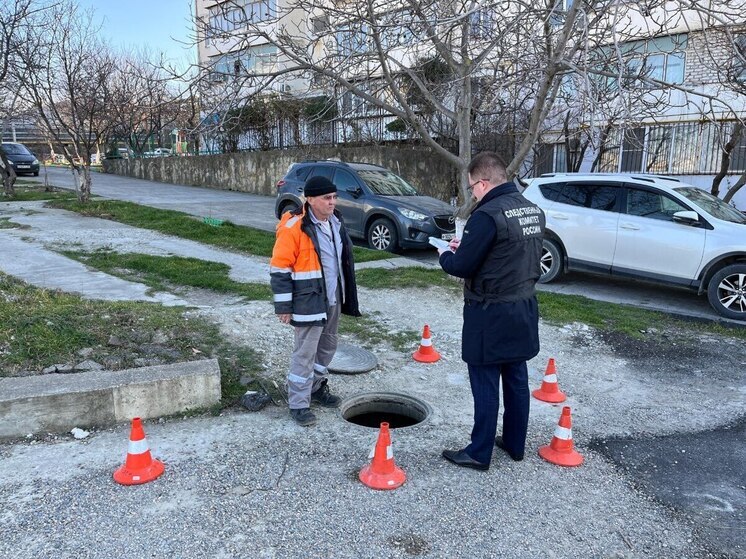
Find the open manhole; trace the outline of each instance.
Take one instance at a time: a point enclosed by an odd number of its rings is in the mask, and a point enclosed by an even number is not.
[[[417,425],[427,420],[432,412],[430,405],[423,401],[405,394],[397,393],[376,392],[360,394],[347,399],[341,404],[340,409],[343,418],[347,421],[364,427],[379,428],[382,422],[388,422],[391,429],[407,427]]]

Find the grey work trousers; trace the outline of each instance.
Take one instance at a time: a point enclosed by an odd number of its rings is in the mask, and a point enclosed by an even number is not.
[[[337,334],[341,303],[338,299],[337,304],[327,309],[327,323],[322,326],[294,326],[294,332],[295,342],[287,378],[289,409],[300,409],[310,407],[311,393],[319,389],[322,383],[326,379],[327,367],[332,360],[337,348],[338,338]]]

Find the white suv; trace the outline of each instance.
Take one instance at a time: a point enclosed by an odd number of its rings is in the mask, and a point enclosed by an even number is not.
[[[746,215],[703,190],[669,177],[645,175],[599,174],[545,174],[532,180],[523,194],[545,211],[547,223],[542,260],[541,282],[553,281],[566,269],[655,281],[707,292],[709,302],[718,313],[728,318],[746,321]]]

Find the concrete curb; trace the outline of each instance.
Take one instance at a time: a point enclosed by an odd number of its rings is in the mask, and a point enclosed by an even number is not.
[[[219,402],[221,395],[220,369],[217,359],[204,360],[115,371],[98,371],[70,374],[50,374],[31,377],[0,378],[0,439],[21,437],[31,434],[68,431],[75,427],[99,426],[129,420],[134,417],[150,418],[179,413],[192,409],[208,407]]]

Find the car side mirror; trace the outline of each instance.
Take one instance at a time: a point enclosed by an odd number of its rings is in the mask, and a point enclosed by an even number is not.
[[[673,221],[686,225],[693,226],[699,226],[700,224],[699,215],[694,211],[681,211],[673,213]]]
[[[348,192],[354,197],[357,197],[361,195],[363,191],[362,190],[359,186],[354,186],[356,187],[348,187],[344,190]]]

